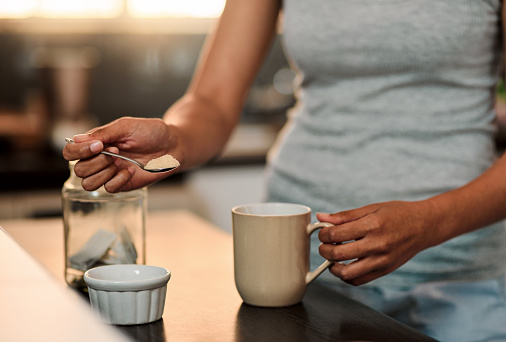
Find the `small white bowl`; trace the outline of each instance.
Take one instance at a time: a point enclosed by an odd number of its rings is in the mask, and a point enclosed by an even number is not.
[[[126,265],[112,265],[96,267],[85,272],[84,279],[88,287],[91,305],[94,310],[99,313],[104,322],[116,325],[129,325],[149,323],[158,320],[162,317],[165,301],[167,285],[171,275],[170,271],[162,267],[143,265]]]

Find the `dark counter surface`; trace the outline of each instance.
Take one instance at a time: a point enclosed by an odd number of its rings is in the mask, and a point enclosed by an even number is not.
[[[302,303],[284,308],[261,308],[243,304],[235,288],[233,272],[233,252],[232,239],[230,235],[187,211],[150,212],[147,221],[147,263],[168,268],[173,275],[168,285],[164,314],[162,320],[144,325],[115,327],[136,341],[322,341],[433,341],[432,339],[370,308],[345,297],[333,294],[317,283],[311,284]],[[3,228],[50,271],[63,287],[63,235],[61,218],[43,219],[9,220],[0,223]],[[45,297],[29,296],[26,300],[39,304]],[[32,318],[18,317],[25,327],[30,327]],[[0,284],[0,297],[7,292]],[[47,315],[52,314],[53,307],[47,307]]]

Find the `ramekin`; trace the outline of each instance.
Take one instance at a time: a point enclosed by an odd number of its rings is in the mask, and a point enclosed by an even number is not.
[[[105,323],[117,325],[132,325],[149,323],[161,319],[163,313],[168,282],[171,276],[170,271],[161,267],[145,265],[110,265],[93,268],[85,272],[84,280],[88,288],[91,305]]]

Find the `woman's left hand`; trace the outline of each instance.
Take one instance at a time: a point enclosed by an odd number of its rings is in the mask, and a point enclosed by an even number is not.
[[[334,224],[334,226],[320,229],[318,236],[322,243],[319,249],[320,254],[326,259],[334,262],[329,271],[351,285],[362,285],[387,274],[393,271],[405,263],[419,252],[436,244],[437,239],[435,235],[438,222],[437,216],[429,201],[407,202],[394,201],[368,205],[361,208],[331,214],[317,213],[318,220]],[[348,265],[342,262],[352,260]]]

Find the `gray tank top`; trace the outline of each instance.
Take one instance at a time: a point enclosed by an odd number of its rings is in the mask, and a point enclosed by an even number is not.
[[[335,212],[389,200],[421,200],[460,186],[477,177],[494,162],[496,155],[493,139],[495,131],[494,97],[501,61],[500,0],[284,0],[283,5],[283,41],[287,55],[297,73],[297,104],[290,112],[288,122],[270,153],[267,171],[267,200],[301,203],[310,206],[314,212]],[[410,286],[420,282],[436,280],[476,280],[498,276],[504,272],[503,262],[506,256],[506,231],[502,222],[487,228],[455,238],[439,246],[423,251],[399,269],[372,283],[379,285]],[[314,237],[312,243],[313,267],[321,262],[318,252],[319,241]],[[328,280],[338,281],[328,273]]]

